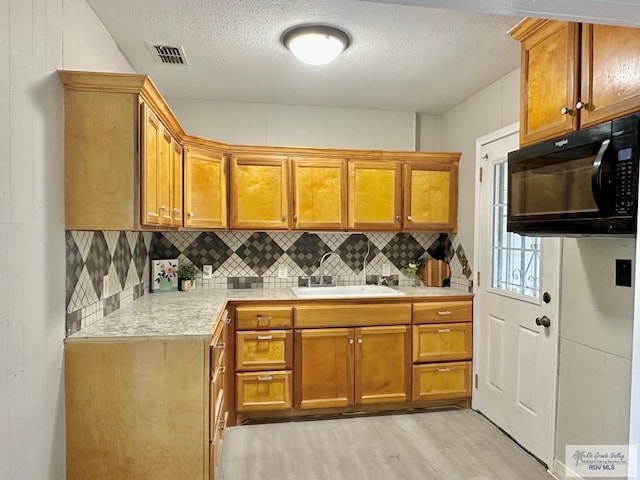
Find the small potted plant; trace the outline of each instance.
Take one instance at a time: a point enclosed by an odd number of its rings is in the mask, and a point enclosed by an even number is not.
[[[408,263],[403,269],[404,273],[410,277],[413,281],[413,286],[420,286],[420,281],[419,276],[422,272],[424,268],[425,262],[426,262],[424,258],[420,258]]]
[[[192,291],[195,287],[195,280],[198,270],[196,266],[190,263],[180,263],[178,268],[178,272],[179,286],[181,291]]]

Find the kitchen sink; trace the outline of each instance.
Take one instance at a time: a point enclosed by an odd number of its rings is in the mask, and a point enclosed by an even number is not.
[[[304,287],[292,287],[291,289],[297,298],[332,298],[355,297],[376,297],[399,296],[403,296],[403,293],[387,286],[369,285],[353,285],[349,286]]]

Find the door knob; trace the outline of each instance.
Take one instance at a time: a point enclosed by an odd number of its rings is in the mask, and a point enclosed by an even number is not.
[[[547,316],[544,316],[536,318],[536,324],[539,326],[543,326],[546,328],[550,327],[551,323],[550,319]]]

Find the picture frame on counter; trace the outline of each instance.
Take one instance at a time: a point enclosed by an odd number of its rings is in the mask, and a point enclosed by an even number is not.
[[[178,289],[178,259],[161,259],[157,260],[151,260],[151,293],[159,293],[179,290]]]

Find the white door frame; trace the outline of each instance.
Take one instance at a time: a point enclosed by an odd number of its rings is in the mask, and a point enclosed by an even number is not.
[[[480,269],[480,256],[479,252],[480,238],[480,167],[482,163],[481,152],[482,147],[487,144],[518,132],[519,128],[519,121],[478,138],[476,142],[475,169],[474,241],[474,248],[473,271],[476,275],[473,285],[473,294],[478,295],[477,273]],[[558,371],[560,331],[558,331],[556,348],[552,359],[556,376],[556,380],[552,386],[552,395],[553,401],[550,407],[550,429],[547,443],[548,447],[547,456],[550,460],[548,467],[552,472],[555,462],[557,418]],[[473,317],[473,344],[474,356],[473,369],[474,379],[482,360],[482,355],[477,354],[480,348],[478,308],[474,308]],[[560,246],[559,260],[554,273],[558,288],[560,292],[560,276],[562,251]],[[556,322],[559,322],[560,304],[559,294],[553,303]],[[490,272],[481,272],[486,282]],[[472,398],[472,408],[476,409],[475,394]],[[488,176],[490,172],[485,172]]]

